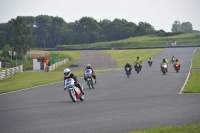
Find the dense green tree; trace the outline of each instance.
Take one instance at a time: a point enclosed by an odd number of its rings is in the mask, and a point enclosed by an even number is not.
[[[9,51],[12,51],[12,49],[9,44],[7,44],[2,48],[2,52],[1,56],[5,58],[8,57],[9,57]]]
[[[12,39],[12,43],[11,47],[13,48],[13,51],[15,51],[19,54],[26,54],[30,49],[31,48],[33,47],[35,37],[32,34],[32,28],[28,27],[25,21],[22,17],[17,17],[16,19],[12,19],[12,20],[8,22],[12,25],[12,36],[11,41]]]
[[[138,26],[137,27],[136,32],[137,36],[149,35],[155,33],[155,31],[154,27],[149,24],[150,23],[143,22],[139,22]]]
[[[171,28],[172,32],[193,32],[193,28],[191,23],[189,22],[183,22],[182,25],[179,21],[175,21],[173,25],[172,23],[172,30]]]
[[[191,23],[189,22],[183,22],[181,25],[181,32],[187,32],[185,33],[189,32],[193,32],[193,28]]]
[[[50,32],[50,31],[52,27],[52,17],[51,17],[47,15],[40,15],[35,18],[36,22],[36,24],[35,22],[36,28],[34,29],[35,31],[36,36],[37,34],[36,43],[37,45],[34,47],[41,47],[39,48],[43,47],[44,48],[49,47],[49,44],[46,42],[51,42],[47,40],[51,39]]]
[[[109,36],[108,33],[108,29],[111,22],[111,20],[105,19],[101,20],[100,20],[99,24],[102,29],[100,33],[100,36],[99,41],[107,41]]]
[[[179,21],[175,21],[172,25],[171,31],[174,32],[181,32],[181,23]]]
[[[66,31],[67,33],[67,24],[62,18],[58,17],[54,17],[52,18],[52,22],[51,26],[52,24],[51,33],[51,39],[54,39],[52,40],[53,44],[52,42],[51,47],[54,47],[59,44],[62,44],[64,41],[65,35],[64,37],[65,33]]]
[[[101,34],[99,34],[102,29],[101,28],[96,20],[90,17],[85,17],[81,18],[77,24],[78,24],[79,28],[78,32],[79,30],[81,33],[82,43],[92,43],[98,41],[98,39],[100,35]]]

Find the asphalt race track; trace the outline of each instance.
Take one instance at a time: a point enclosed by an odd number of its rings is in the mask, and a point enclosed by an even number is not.
[[[137,74],[133,70],[131,77],[127,78],[123,69],[110,72],[103,74],[97,75],[97,84],[94,89],[90,90],[86,85],[82,78],[78,79],[83,83],[85,90],[85,101],[79,101],[75,103],[70,99],[68,92],[63,90],[63,82],[43,86],[17,92],[1,95],[0,96],[0,132],[3,133],[112,133],[125,132],[157,126],[178,125],[200,123],[200,94],[179,94],[180,91],[187,77],[191,64],[191,59],[195,48],[171,48],[165,50],[157,56],[153,58],[154,60],[152,67],[148,66],[147,62],[143,63],[143,67],[141,73]],[[181,70],[177,74],[170,63],[167,75],[163,75],[160,69],[159,62],[165,56],[169,61],[172,54],[179,58],[181,62]]]

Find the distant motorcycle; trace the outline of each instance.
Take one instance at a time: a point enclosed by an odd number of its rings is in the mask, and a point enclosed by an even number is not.
[[[171,63],[174,63],[174,60],[176,59],[172,58],[171,59]]]
[[[148,61],[149,67],[151,67],[153,62],[154,61]]]
[[[168,64],[164,63],[161,65],[161,69],[164,75],[166,74],[167,70],[167,65]]]
[[[136,70],[138,75],[140,71],[141,71],[139,63],[137,63],[135,67],[135,72]]]
[[[131,74],[131,68],[129,67],[124,68],[126,69],[126,74],[128,79]]]
[[[82,101],[84,100],[84,94],[83,96],[79,88],[74,85],[74,81],[75,82],[73,78],[70,78],[65,80],[65,84],[64,89],[67,90],[68,90],[70,96],[73,102],[76,102],[78,98],[79,99]],[[82,88],[83,90],[83,85]]]
[[[93,76],[92,75],[92,70],[90,69],[86,69],[84,73],[84,78],[85,76],[87,84],[90,90],[92,87],[94,89],[95,80]]]
[[[178,73],[180,69],[180,65],[177,61],[174,65],[176,72]]]

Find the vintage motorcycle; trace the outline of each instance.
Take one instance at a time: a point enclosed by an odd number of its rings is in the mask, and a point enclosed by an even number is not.
[[[180,69],[180,65],[177,61],[174,65],[176,72],[178,73]]]
[[[84,73],[84,76],[86,80],[87,84],[90,90],[92,87],[94,89],[95,80],[93,76],[92,75],[92,70],[90,69],[86,69]]]
[[[128,79],[131,74],[131,68],[129,67],[124,68],[126,69],[126,74]]]
[[[167,70],[167,65],[168,64],[164,63],[161,65],[161,69],[164,75],[166,74]]]
[[[84,100],[84,94],[83,96],[79,88],[75,86],[74,82],[76,81],[72,78],[70,78],[65,80],[65,84],[64,89],[67,90],[68,90],[70,96],[73,102],[76,102],[78,98],[79,99],[82,101]],[[82,88],[83,91],[83,86],[81,86]]]

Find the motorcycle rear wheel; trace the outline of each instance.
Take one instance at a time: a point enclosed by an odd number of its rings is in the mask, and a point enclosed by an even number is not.
[[[90,82],[91,81],[87,81],[87,82],[89,89],[91,89]]]
[[[94,89],[94,84],[92,79],[90,82],[91,83],[91,87]]]
[[[80,99],[82,101],[84,101],[84,95],[82,95]]]

